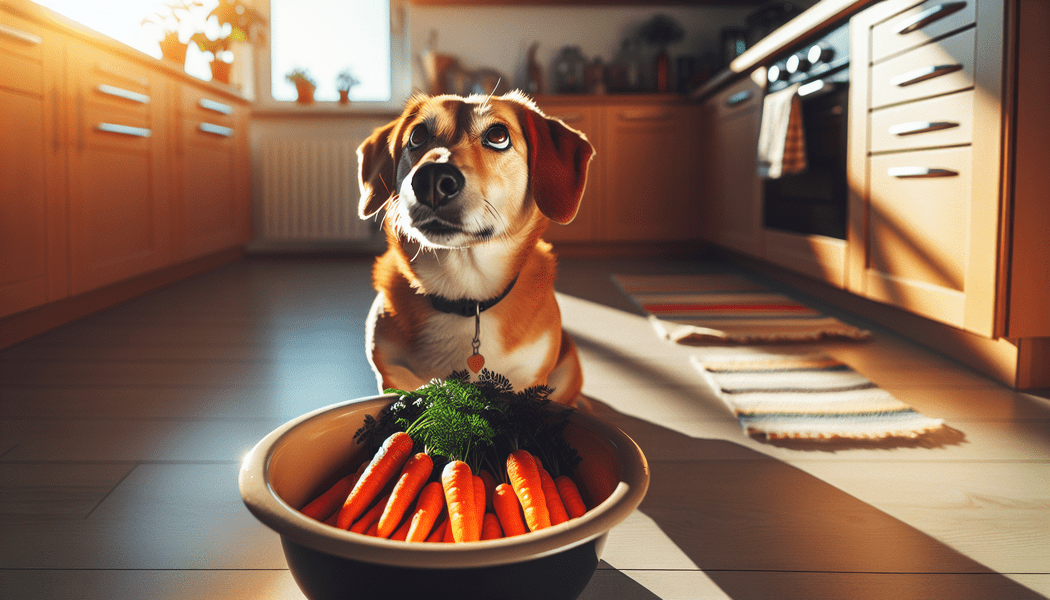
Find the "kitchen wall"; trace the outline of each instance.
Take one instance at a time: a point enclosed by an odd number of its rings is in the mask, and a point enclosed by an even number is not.
[[[531,6],[449,7],[410,6],[408,22],[413,59],[413,85],[423,89],[425,81],[416,57],[428,48],[431,32],[436,32],[435,52],[456,56],[466,69],[493,68],[512,79],[515,85],[522,85],[529,46],[538,42],[537,58],[547,75],[551,72],[550,65],[562,47],[576,44],[590,61],[598,55],[607,66],[619,51],[622,41],[652,16],[661,13],[674,18],[686,32],[685,38],[668,49],[673,59],[680,55],[698,56],[706,52],[719,53],[721,28],[728,26],[744,26],[745,18],[756,7],[610,6]]]

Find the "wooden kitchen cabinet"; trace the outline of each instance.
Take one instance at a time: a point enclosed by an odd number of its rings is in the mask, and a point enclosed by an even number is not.
[[[699,225],[702,236],[707,241],[750,256],[763,256],[762,201],[762,183],[757,174],[757,145],[761,120],[763,86],[751,78],[744,78],[704,102],[701,109],[701,139],[706,150],[700,173],[702,183],[698,199],[701,209]]]
[[[59,127],[61,106],[58,95],[61,82],[54,80],[56,72],[50,65],[61,65],[64,58],[62,40],[47,28],[0,10],[0,120],[0,206],[0,317],[67,296],[66,229],[63,184],[63,133]]]
[[[969,1],[961,8],[932,1],[921,4],[893,0],[869,9],[851,20],[852,57],[851,118],[851,182],[855,193],[850,206],[851,231],[849,288],[858,294],[990,338],[1003,332],[996,310],[1000,240],[1002,139],[1004,34],[1002,0]],[[895,33],[924,13],[935,15],[903,33]]]
[[[698,185],[697,169],[700,162],[700,120],[698,108],[678,97],[667,95],[609,96],[554,96],[537,98],[537,103],[546,114],[562,119],[568,125],[585,133],[596,150],[590,168],[587,187],[577,218],[567,226],[551,225],[543,237],[552,242],[619,243],[642,243],[699,240],[697,191]]]
[[[250,215],[245,209],[250,203],[249,161],[246,155],[248,122],[247,109],[197,87],[184,87],[178,107],[177,130],[179,141],[177,149],[178,197],[173,206],[173,216],[176,256],[180,259],[188,259],[246,242],[250,235]]]
[[[604,202],[605,173],[603,167],[605,163],[602,123],[602,109],[591,104],[580,103],[550,102],[544,109],[548,115],[560,119],[567,125],[585,134],[596,151],[596,156],[591,160],[586,188],[577,215],[573,221],[566,225],[550,224],[543,237],[548,242],[596,241],[602,238],[601,219]]]
[[[168,90],[166,78],[138,63],[74,40],[69,41],[69,89],[73,98],[74,114],[70,120],[69,182],[70,222],[70,269],[72,293],[77,294],[155,269],[166,263],[170,256],[170,188],[172,182],[165,164],[167,127],[164,121]]]
[[[606,106],[603,143],[606,156],[604,164],[606,180],[602,222],[603,238],[610,241],[681,241],[699,238],[698,166],[701,162],[699,112],[696,106],[643,106],[632,104]]]

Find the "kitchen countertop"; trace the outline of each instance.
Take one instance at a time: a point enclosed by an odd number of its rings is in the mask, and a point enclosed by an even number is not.
[[[786,48],[806,40],[833,23],[851,15],[877,0],[822,0],[815,5],[759,41],[731,62],[729,66],[688,95],[692,100],[701,101],[755,68],[761,66]]]

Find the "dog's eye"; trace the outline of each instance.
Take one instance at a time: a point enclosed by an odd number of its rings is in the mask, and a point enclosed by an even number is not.
[[[415,149],[426,143],[429,139],[429,132],[426,126],[421,123],[413,128],[410,134],[408,142],[411,149]]]
[[[511,145],[511,139],[508,131],[504,125],[495,125],[486,131],[483,137],[483,144],[497,150],[507,150]]]

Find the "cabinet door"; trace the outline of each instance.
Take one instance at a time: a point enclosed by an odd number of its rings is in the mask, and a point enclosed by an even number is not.
[[[676,241],[700,239],[699,226],[698,173],[701,167],[699,108],[695,106],[632,105],[609,105],[606,110],[604,143],[608,183],[605,193],[603,224],[606,239],[613,241]]]
[[[174,217],[177,224],[177,251],[180,258],[192,258],[246,242],[249,235],[250,201],[246,171],[247,117],[245,109],[225,99],[208,94],[195,87],[186,87],[183,91],[179,123],[179,200],[176,204]]]
[[[65,261],[65,214],[62,195],[63,171],[61,156],[63,141],[58,125],[60,105],[60,82],[57,78],[64,57],[61,37],[42,27],[0,11],[0,118],[0,317],[22,311],[68,295]]]
[[[81,293],[158,268],[170,260],[170,230],[165,155],[165,82],[162,76],[137,63],[84,44],[70,45],[70,90],[75,90],[69,159],[70,175],[70,245],[72,294]]]
[[[601,109],[594,106],[565,104],[555,104],[544,107],[545,112],[550,116],[560,119],[567,125],[585,134],[594,148],[596,153],[590,164],[586,189],[576,218],[570,223],[566,225],[551,224],[544,235],[544,239],[551,242],[587,242],[601,239],[601,212],[603,208],[604,164],[607,159],[602,143],[601,119]]]
[[[705,102],[702,111],[701,141],[704,152],[701,190],[699,200],[701,204],[700,229],[705,240],[752,256],[761,256],[763,252],[761,182],[757,175],[756,152],[760,126],[762,96],[761,87],[750,79],[745,79]]]

